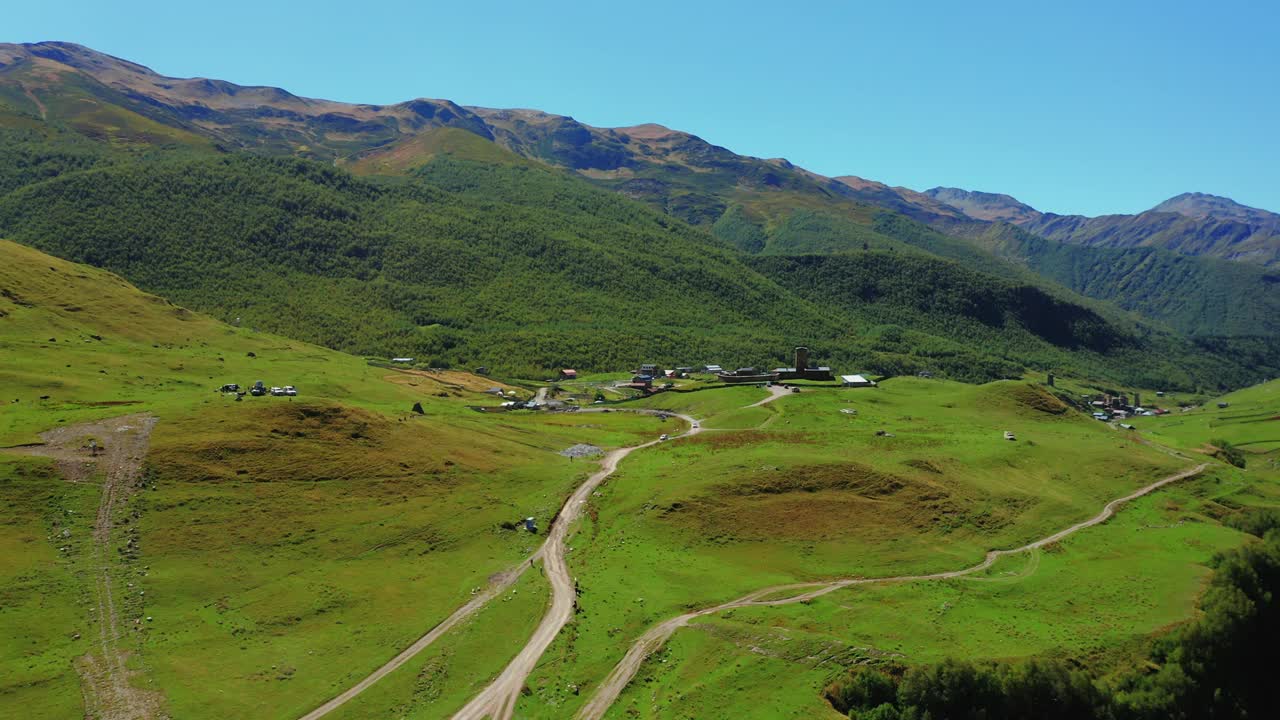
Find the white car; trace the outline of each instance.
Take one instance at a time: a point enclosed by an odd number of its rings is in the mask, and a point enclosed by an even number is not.
[[[270,390],[270,394],[273,396],[285,396],[285,390],[280,387],[272,387]]]
[[[667,434],[663,434],[659,437],[660,441],[665,441],[669,439],[669,435]]]
[[[295,396],[298,394],[297,389],[293,386],[285,386],[283,390],[286,396]]]

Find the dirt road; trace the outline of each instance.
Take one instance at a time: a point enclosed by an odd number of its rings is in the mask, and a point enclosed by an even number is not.
[[[615,472],[620,462],[631,453],[663,442],[656,440],[644,444],[615,450],[607,454],[601,462],[601,468],[579,487],[565,504],[550,531],[547,540],[533,558],[543,560],[546,575],[552,586],[551,606],[528,642],[497,678],[454,716],[454,720],[478,720],[482,718],[505,720],[511,717],[526,680],[539,659],[572,616],[576,600],[576,590],[565,560],[565,541],[570,528],[580,515],[592,492],[610,475]],[[676,414],[688,423],[691,429],[679,437],[691,436],[701,432],[701,427],[692,417]],[[658,411],[636,411],[654,415]]]
[[[743,409],[763,406],[791,393],[791,389],[776,384],[767,386],[765,389],[769,392],[769,396],[755,403],[745,406]]]
[[[785,605],[810,600],[846,587],[865,584],[918,581],[955,578],[983,571],[1001,557],[1044,547],[1083,529],[1100,524],[1112,517],[1119,506],[1169,484],[1197,475],[1207,467],[1206,463],[1167,477],[1108,503],[1098,515],[1041,539],[1014,549],[989,551],[981,563],[964,569],[933,574],[875,578],[851,578],[819,583],[804,583],[766,588],[726,603],[674,617],[650,629],[639,638],[576,716],[577,720],[598,720],[603,717],[648,657],[659,649],[677,630],[696,618],[740,607]],[[778,596],[793,591],[804,591],[793,594]]]
[[[44,444],[8,449],[12,452],[52,458],[60,472],[71,482],[89,482],[97,470],[102,472],[101,498],[94,522],[91,564],[95,608],[93,612],[99,629],[96,651],[91,651],[77,661],[85,702],[86,716],[109,720],[150,720],[164,717],[162,695],[134,686],[127,663],[128,654],[121,637],[121,622],[113,576],[117,569],[111,541],[115,515],[135,491],[156,417],[145,414],[137,414],[56,429],[42,434]],[[91,441],[99,447],[96,453],[90,450]]]
[[[616,470],[619,462],[633,451],[652,446],[662,441],[654,440],[643,444],[611,451],[602,458],[600,469],[580,485],[563,505],[548,533],[547,538],[537,551],[511,569],[494,577],[487,588],[392,659],[356,684],[304,716],[299,720],[318,720],[354,698],[376,682],[403,665],[516,582],[534,561],[541,560],[552,587],[551,606],[528,644],[495,681],[460,712],[458,717],[509,717],[525,679],[542,653],[571,616],[576,594],[564,559],[565,549],[564,542],[568,529],[580,515],[582,507],[601,482]],[[691,427],[682,437],[696,434],[701,429],[693,418],[673,413],[649,410],[627,410],[652,415],[664,414],[680,417]],[[591,408],[580,412],[603,412],[603,408]],[[481,711],[493,708],[505,708],[505,714],[495,710]]]

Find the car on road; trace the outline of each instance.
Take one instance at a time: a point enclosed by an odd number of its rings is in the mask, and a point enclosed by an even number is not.
[[[284,389],[280,387],[272,387],[269,393],[273,396],[283,396],[286,394]]]
[[[298,392],[295,386],[285,386],[283,390],[286,396],[297,396]]]
[[[660,441],[664,441],[669,440],[669,435],[667,434],[663,434],[659,437]]]

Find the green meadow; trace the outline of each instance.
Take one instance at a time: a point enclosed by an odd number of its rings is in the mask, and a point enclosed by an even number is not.
[[[34,443],[44,429],[127,413],[150,412],[159,416],[144,469],[144,488],[129,507],[141,560],[116,568],[120,584],[131,583],[126,620],[153,618],[126,635],[133,658],[176,716],[297,716],[364,676],[445,617],[494,573],[517,563],[542,539],[514,527],[526,515],[549,521],[570,489],[594,468],[594,463],[562,457],[557,452],[580,442],[611,448],[647,441],[672,424],[632,413],[591,414],[477,413],[468,406],[498,404],[484,391],[498,382],[463,374],[396,371],[315,346],[224,325],[137,291],[115,276],[4,242],[6,263],[0,268],[4,403],[0,444]],[[59,718],[79,711],[72,659],[86,652],[88,592],[82,561],[98,500],[97,483],[68,484],[43,460],[0,454],[4,594],[0,622],[6,630],[0,652],[0,708],[32,704]],[[299,387],[299,397],[246,397],[241,401],[214,391],[226,381],[246,387],[256,380]],[[491,663],[502,664],[508,649],[494,645]],[[532,624],[540,613],[534,608],[521,621]]]
[[[683,423],[620,410],[666,410],[696,417],[704,431],[632,454],[595,494],[569,541],[569,563],[579,585],[579,611],[539,664],[517,711],[524,718],[571,716],[641,632],[663,619],[782,583],[944,571],[975,565],[989,549],[1016,547],[1095,515],[1106,502],[1198,462],[1211,462],[1211,472],[1126,505],[1115,519],[1039,551],[1003,559],[983,574],[956,580],[856,586],[803,604],[739,610],[698,620],[649,660],[611,713],[617,717],[820,717],[831,712],[820,691],[852,663],[891,660],[914,666],[958,656],[977,658],[1066,657],[1102,670],[1131,660],[1152,637],[1192,617],[1214,553],[1245,541],[1224,523],[1244,507],[1280,505],[1277,465],[1280,382],[1249,388],[1185,413],[1133,420],[1138,431],[1121,431],[1087,418],[1038,382],[1014,380],[975,385],[903,376],[863,390],[807,385],[762,406],[764,389],[680,383],[687,390],[607,405],[608,413],[475,412],[500,401],[485,390],[513,385],[460,372],[406,370],[209,319],[135,289],[116,276],[3,242],[0,352],[0,446],[37,442],[44,429],[144,411],[159,417],[128,518],[140,559],[114,567],[136,680],[161,691],[173,717],[297,717],[357,682],[446,617],[495,574],[525,559],[543,538],[516,528],[518,519],[533,515],[543,527],[597,463],[557,454],[574,443],[620,448],[684,430]],[[33,717],[68,717],[82,712],[75,665],[95,628],[87,564],[99,482],[68,483],[44,459],[0,454],[0,709],[35,708]],[[333,716],[444,718],[482,688],[522,646],[546,608],[547,582],[533,570],[500,597]],[[299,397],[244,398],[214,392],[221,383],[258,381],[299,387]],[[1212,460],[1218,439],[1240,447],[1249,462],[1243,471]],[[561,385],[563,396],[591,397],[600,378]],[[1069,380],[1059,391],[1079,394],[1089,386]]]
[[[764,406],[744,410],[758,395],[714,407],[722,414],[705,416],[706,432],[629,458],[601,490],[589,518],[574,539],[570,561],[581,584],[581,612],[553,647],[542,669],[530,681],[533,694],[521,708],[531,716],[552,717],[581,701],[563,689],[580,684],[584,694],[609,671],[633,640],[652,624],[687,610],[716,604],[769,585],[852,576],[877,576],[956,569],[976,564],[988,549],[1019,546],[1096,514],[1106,502],[1189,465],[1072,411],[1040,386],[1014,381],[977,385],[899,377],[872,389],[807,388]],[[683,411],[708,402],[708,392],[661,396],[664,408]],[[1004,440],[1005,430],[1015,432],[1017,441]]]

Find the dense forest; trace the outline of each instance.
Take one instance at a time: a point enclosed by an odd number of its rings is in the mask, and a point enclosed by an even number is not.
[[[182,148],[123,148],[95,143],[70,132],[0,131],[0,234],[64,257],[114,270],[147,290],[230,321],[360,354],[414,356],[434,366],[486,366],[515,374],[539,374],[548,368],[625,369],[645,360],[674,364],[770,365],[786,361],[789,347],[805,343],[836,368],[887,374],[923,371],[973,382],[1020,375],[1027,369],[1058,369],[1123,383],[1186,389],[1244,384],[1280,365],[1267,345],[1255,347],[1250,366],[1237,360],[1233,348],[1204,348],[1110,312],[1108,317],[1025,280],[977,272],[911,247],[875,247],[835,257],[748,257],[712,233],[559,171],[529,163],[484,163],[438,156],[404,178],[360,178],[326,163]]]
[[[891,664],[858,666],[828,687],[825,694],[834,707],[858,720],[985,720],[993,718],[1041,718],[1045,720],[1205,720],[1213,718],[1274,718],[1274,648],[1280,641],[1280,605],[1274,601],[1280,590],[1280,517],[1272,510],[1253,510],[1242,515],[1235,525],[1263,539],[1217,556],[1213,563],[1215,572],[1201,603],[1202,616],[1157,640],[1144,664],[1115,676],[1099,677],[1063,660],[1037,659],[1007,663],[948,660],[936,665],[907,668]]]

